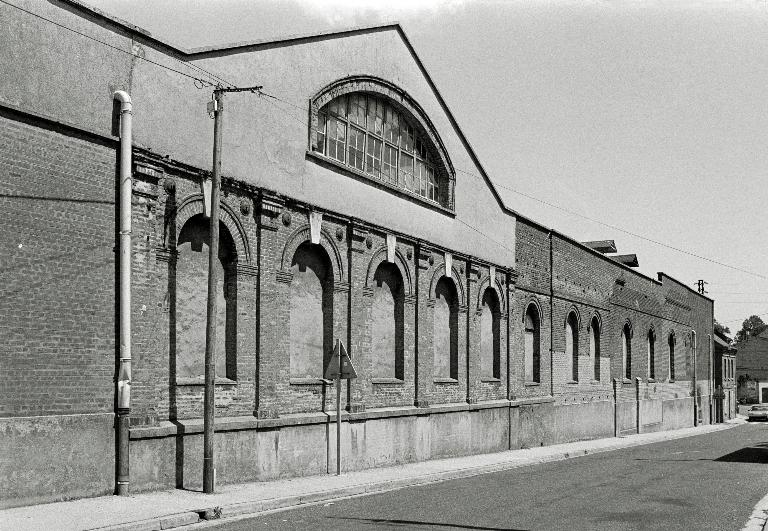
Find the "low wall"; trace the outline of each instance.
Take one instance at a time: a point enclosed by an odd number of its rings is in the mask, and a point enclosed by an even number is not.
[[[114,491],[115,466],[114,414],[84,414],[28,417],[0,417],[0,508],[28,505],[107,494]]]

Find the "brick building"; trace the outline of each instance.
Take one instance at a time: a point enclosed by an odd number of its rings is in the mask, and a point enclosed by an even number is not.
[[[737,344],[738,354],[736,365],[737,399],[741,403],[768,403],[768,330],[756,336],[750,336]]]
[[[210,72],[243,86],[257,84],[303,111],[247,93],[227,95],[220,230],[216,404],[216,468],[219,483],[323,473],[335,467],[334,431],[328,429],[334,396],[323,376],[336,338],[347,344],[359,377],[345,385],[342,467],[352,469],[694,425],[712,419],[712,302],[663,272],[653,279],[634,270],[632,255],[612,256],[606,242],[580,243],[503,205],[472,148],[401,28],[393,25],[187,51],[71,0],[21,4],[59,25],[1,5],[8,31],[0,33],[4,76],[0,81],[0,202],[6,221],[0,227],[0,381],[0,474],[4,506],[110,493],[115,487],[115,385],[119,358],[117,184],[119,149],[113,91],[126,90],[133,99],[132,288],[132,379],[130,426],[130,484],[133,491],[200,485],[202,465],[202,385],[208,244],[210,240],[203,193],[210,166],[212,123],[204,111],[211,90],[199,90],[180,72],[210,80]]]

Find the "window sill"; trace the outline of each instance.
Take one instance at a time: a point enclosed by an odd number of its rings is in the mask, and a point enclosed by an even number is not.
[[[675,379],[672,378],[667,381],[670,383],[675,383]]]
[[[455,216],[455,211],[436,202],[402,188],[395,186],[366,173],[318,152],[307,150],[305,155],[310,158],[323,165],[330,166],[356,178],[362,178],[368,182],[407,198],[413,200],[417,201],[424,206],[440,211],[451,216]]]
[[[205,386],[205,381],[204,377],[184,377],[182,378],[176,378],[176,386],[188,386],[192,387],[199,386]],[[215,378],[214,385],[233,386],[237,385],[237,381],[226,378]]]
[[[566,386],[567,385],[578,385],[579,383],[579,381],[575,380],[565,381]]]
[[[592,379],[590,382],[590,383],[595,384],[600,384],[602,383],[601,380],[597,379]]]
[[[626,378],[622,378],[622,380],[621,380],[623,384],[632,384],[634,380]]]
[[[484,383],[501,383],[501,379],[494,377],[482,377],[481,376],[480,381]]]
[[[539,382],[528,381],[524,383],[525,388],[526,387],[537,387],[541,386],[541,383]]]
[[[654,378],[648,378],[647,381],[647,383],[656,383],[656,379]]]
[[[458,380],[453,378],[441,377],[437,377],[433,378],[433,383],[440,384],[458,384]]]
[[[404,380],[396,378],[388,378],[378,377],[371,379],[371,383],[377,385],[400,385],[400,386],[404,385]]]
[[[320,378],[290,378],[289,384],[293,386],[303,386],[326,385],[331,385],[335,382],[332,380],[328,380]]]

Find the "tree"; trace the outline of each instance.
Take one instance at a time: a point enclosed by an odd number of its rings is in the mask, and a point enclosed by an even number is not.
[[[736,342],[744,341],[750,337],[753,337],[759,335],[768,328],[768,325],[762,321],[760,317],[756,315],[752,315],[743,322],[741,330],[738,331],[735,337]]]
[[[731,333],[729,327],[725,326],[724,325],[720,323],[715,319],[714,322],[714,331],[722,335],[727,335]]]

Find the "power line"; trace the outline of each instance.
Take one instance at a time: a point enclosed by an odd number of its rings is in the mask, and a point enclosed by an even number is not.
[[[98,43],[102,45],[117,51],[183,76],[190,78],[196,83],[201,85],[197,88],[203,88],[207,86],[214,86],[219,83],[223,83],[232,87],[236,86],[235,85],[212,73],[198,66],[191,63],[185,62],[166,54],[166,56],[200,72],[207,74],[210,78],[215,79],[218,83],[214,83],[181,71],[122,49],[92,36],[74,29],[4,0],[0,0],[1,3],[61,28]]]
[[[763,279],[768,280],[768,276],[758,273],[692,252],[639,234],[606,222],[591,217],[550,202],[520,191],[505,185],[493,182],[494,186],[501,188],[567,213],[606,227],[672,250],[712,263]],[[456,169],[460,172],[481,179],[483,178],[478,175],[456,167]]]

